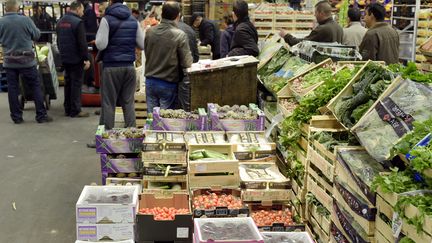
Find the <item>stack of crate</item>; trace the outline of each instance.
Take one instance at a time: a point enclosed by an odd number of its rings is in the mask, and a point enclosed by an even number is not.
[[[98,128],[95,139],[96,141],[96,152],[100,154],[101,164],[102,184],[122,184],[121,181],[128,182],[132,184],[140,183],[142,178],[141,175],[142,171],[141,160],[141,154],[143,135],[141,130],[134,128],[113,129],[107,132],[102,124]]]
[[[419,48],[432,34],[432,8],[429,8],[425,9],[421,9],[419,14],[419,18],[417,22],[417,29],[416,52],[416,57],[415,55],[416,62],[418,69],[426,71],[432,71],[432,64],[429,63],[424,55],[420,52]]]
[[[135,109],[136,123],[137,127],[142,128],[146,123],[147,118],[148,116],[147,112],[147,108],[145,91],[146,90],[135,93]]]
[[[163,194],[177,192],[186,192],[188,187],[187,162],[187,150],[184,138],[184,132],[178,132],[152,131],[146,131],[143,143],[142,155],[143,173],[143,191],[148,193]]]
[[[265,37],[269,34],[275,33],[282,29],[286,30],[292,34],[307,34],[313,29],[314,25],[315,18],[313,12],[307,11],[295,11],[290,9],[288,4],[276,4],[262,3],[253,11],[252,15],[252,19],[257,29],[260,40]]]

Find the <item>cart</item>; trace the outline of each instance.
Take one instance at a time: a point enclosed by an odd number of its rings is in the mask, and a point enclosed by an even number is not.
[[[49,48],[49,52],[46,59],[43,61],[41,63],[37,57],[38,66],[37,64],[40,83],[41,83],[42,94],[44,101],[46,109],[50,110],[51,100],[57,99],[57,93],[59,85],[56,68],[55,67],[51,44],[46,44]],[[24,81],[20,76],[20,93],[19,100],[21,109],[24,109],[25,103],[33,100],[33,92]]]

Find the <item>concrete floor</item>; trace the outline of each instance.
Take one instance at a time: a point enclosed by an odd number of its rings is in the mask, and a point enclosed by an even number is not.
[[[63,91],[61,87],[58,100],[52,100],[52,106],[48,113],[54,118],[54,122],[46,124],[39,124],[34,120],[35,114],[33,102],[26,103],[23,117],[25,122],[19,125],[13,124],[10,118],[7,97],[7,93],[0,93],[0,209],[0,243],[64,243],[75,242],[76,237],[75,222],[75,204],[84,185],[94,182],[100,184],[101,179],[99,158],[94,149],[87,149],[85,144],[93,140],[99,117],[92,112],[97,108],[84,108],[92,114],[89,118],[70,118],[63,116]],[[12,207],[15,202],[16,210]]]

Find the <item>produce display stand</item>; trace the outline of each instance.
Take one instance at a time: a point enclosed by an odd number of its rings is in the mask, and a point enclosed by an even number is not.
[[[202,107],[206,107],[208,103],[216,103],[220,105],[247,105],[250,103],[256,103],[257,89],[257,82],[256,73],[258,60],[253,57],[233,57],[221,59],[213,62],[209,61],[209,65],[202,62],[195,64],[187,71],[190,79],[191,94],[190,98],[191,110],[195,110]]]

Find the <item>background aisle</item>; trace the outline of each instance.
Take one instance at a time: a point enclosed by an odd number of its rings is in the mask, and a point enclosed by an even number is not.
[[[53,100],[49,115],[54,118],[54,123],[38,124],[34,119],[35,112],[33,102],[26,103],[23,117],[25,122],[19,125],[13,124],[10,119],[7,97],[7,93],[0,93],[0,199],[0,242],[45,243],[54,242],[74,242],[76,237],[75,232],[75,214],[71,214],[75,209],[76,200],[79,196],[83,186],[92,182],[96,182],[96,178],[100,178],[100,166],[95,150],[86,148],[86,144],[92,140],[99,120],[98,116],[92,115],[88,118],[68,118],[63,115],[63,89],[62,86],[59,90],[59,96],[57,100]],[[93,115],[95,108],[85,109]],[[12,207],[15,201],[16,210]]]

